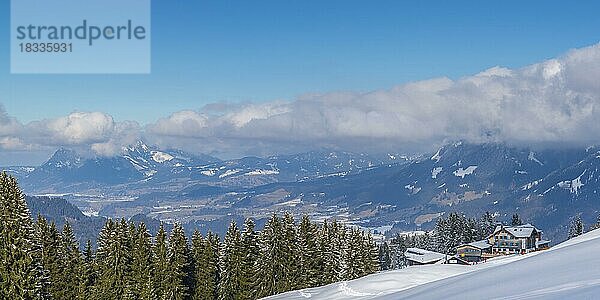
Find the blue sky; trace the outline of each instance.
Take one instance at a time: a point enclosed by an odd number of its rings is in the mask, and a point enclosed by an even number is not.
[[[575,3],[551,1],[236,1],[153,1],[152,47],[152,75],[10,75],[8,44],[9,0],[0,3],[0,35],[5,42],[0,43],[0,100],[9,115],[23,122],[62,116],[74,111],[101,111],[111,115],[117,120],[134,120],[144,124],[183,109],[199,109],[208,102],[260,102],[281,99],[291,100],[305,93],[335,91],[366,91],[389,88],[401,83],[441,76],[459,78],[497,65],[515,68],[560,55],[569,49],[595,44],[600,38],[600,20],[597,16],[600,6],[599,1],[579,1]]]
[[[600,2],[510,1],[218,1],[183,0],[179,1],[152,1],[152,73],[148,75],[11,75],[9,61],[9,1],[0,2],[0,34],[5,42],[0,47],[0,165],[40,164],[59,147],[72,148],[91,155],[112,156],[140,139],[155,146],[209,154],[225,158],[299,152],[323,148],[376,153],[411,153],[435,150],[441,144],[459,140],[471,142],[501,142],[525,146],[566,145],[588,146],[600,140],[600,35]]]

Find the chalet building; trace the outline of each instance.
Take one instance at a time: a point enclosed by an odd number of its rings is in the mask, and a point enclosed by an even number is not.
[[[408,266],[421,265],[433,264],[441,262],[445,259],[446,255],[441,253],[426,250],[417,248],[408,248],[405,253],[405,256]]]
[[[456,250],[456,263],[477,263],[498,255],[506,254],[527,253],[534,251],[546,249],[549,247],[549,241],[542,240],[542,231],[529,224],[517,226],[509,226],[499,225],[487,239],[458,246]]]
[[[493,257],[492,250],[492,245],[486,240],[478,241],[462,245],[458,247],[457,246],[456,257],[466,262],[471,263],[476,263],[487,259]]]
[[[493,233],[488,238],[488,242],[492,247],[492,254],[501,254],[528,253],[534,251],[548,248],[549,244],[549,241],[542,240],[542,232],[529,223],[524,225],[516,226],[505,226],[501,225],[497,226]]]

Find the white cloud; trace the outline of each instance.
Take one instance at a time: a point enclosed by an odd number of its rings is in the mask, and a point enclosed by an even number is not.
[[[212,153],[263,154],[281,151],[293,151],[325,146],[357,150],[401,150],[415,146],[428,146],[450,140],[464,140],[473,142],[500,141],[512,143],[558,143],[581,144],[597,143],[600,133],[600,45],[568,51],[564,56],[517,69],[494,67],[474,75],[455,80],[440,78],[404,84],[389,89],[364,93],[344,92],[304,95],[293,101],[282,101],[252,104],[212,104],[199,111],[187,110],[177,112],[143,128],[132,122],[116,122],[108,115],[99,112],[71,114],[61,118],[39,121],[23,125],[0,111],[0,137],[19,138],[24,144],[47,145],[86,145],[97,153],[107,155],[118,151],[122,145],[141,136],[164,147],[181,147],[192,150]]]
[[[0,104],[0,137],[4,137],[18,134],[22,129],[22,125],[14,118],[10,117],[5,110],[1,103]]]
[[[106,114],[98,112],[75,112],[63,117],[33,122],[27,125],[28,129],[33,129],[37,131],[45,133],[46,137],[60,144],[72,145],[76,145],[97,142],[105,140],[115,133],[115,123],[112,117]]]
[[[20,138],[12,137],[0,137],[0,149],[3,150],[17,151],[32,150],[33,146],[25,144]]]
[[[219,116],[202,115],[202,126],[182,126],[186,121],[176,114],[149,127],[148,134],[160,135],[164,133],[154,128],[175,127],[177,135],[207,139],[225,140],[244,148],[249,141],[265,143],[272,146],[287,144],[330,145],[355,148],[376,148],[378,143],[394,147],[401,147],[412,144],[424,145],[459,139],[475,142],[490,141],[502,141],[516,143],[545,143],[552,142],[589,143],[600,138],[599,122],[600,88],[600,45],[569,51],[565,56],[514,70],[500,67],[494,67],[475,75],[455,80],[443,78],[404,84],[391,89],[364,93],[332,93],[304,96],[292,102],[265,103],[228,108],[228,112]],[[197,116],[193,113],[191,123]]]
[[[196,137],[201,136],[201,132],[208,127],[209,117],[203,114],[189,110],[177,112],[168,117],[160,119],[154,124],[148,126],[148,130],[154,134],[164,136]]]
[[[53,149],[60,146],[79,148],[85,150],[91,150],[100,155],[112,155],[121,151],[122,147],[133,143],[139,138],[140,126],[135,122],[128,121],[122,122],[115,122],[111,116],[100,112],[75,112],[63,117],[31,122],[27,124],[21,124],[15,119],[8,116],[0,109],[0,148],[7,150],[19,151],[32,150],[41,151]]]
[[[114,127],[112,133],[108,138],[95,143],[91,144],[91,150],[95,153],[102,156],[110,156],[122,152],[123,148],[133,144],[140,139],[140,132],[141,128],[137,122],[127,121],[119,122],[114,123]]]

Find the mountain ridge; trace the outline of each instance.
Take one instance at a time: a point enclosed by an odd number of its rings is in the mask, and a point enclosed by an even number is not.
[[[596,196],[600,191],[599,173],[600,153],[597,147],[545,149],[537,150],[498,143],[473,144],[457,142],[447,144],[432,152],[415,156],[388,155],[388,159],[350,152],[321,150],[297,154],[222,160],[208,156],[196,156],[177,150],[163,150],[140,143],[125,149],[123,155],[107,158],[84,158],[66,149],[61,149],[43,165],[37,168],[13,168],[27,194],[60,194],[87,214],[118,217],[129,217],[141,213],[164,221],[203,222],[248,217],[265,218],[274,212],[289,210],[299,214],[308,214],[317,219],[335,218],[368,228],[392,227],[394,231],[430,229],[440,215],[456,211],[477,217],[489,210],[501,220],[515,213],[543,228],[550,237],[558,241],[564,239],[570,218],[580,213],[588,224],[595,220],[600,209]]]

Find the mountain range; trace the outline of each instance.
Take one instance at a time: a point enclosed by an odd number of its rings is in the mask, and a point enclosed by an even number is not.
[[[595,222],[600,206],[598,199],[600,152],[597,147],[536,149],[491,143],[484,144],[450,143],[431,153],[414,156],[394,154],[375,155],[325,150],[297,154],[223,160],[207,155],[192,155],[179,150],[163,150],[139,142],[113,157],[84,157],[70,149],[60,149],[46,162],[38,167],[11,167],[3,168],[16,176],[25,192],[30,195],[60,196],[77,206],[88,216],[129,217],[142,215],[168,222],[178,221],[218,231],[229,221],[251,216],[261,220],[275,212],[291,211],[297,214],[308,214],[316,219],[336,218],[381,232],[430,229],[439,216],[455,210],[476,217],[487,211],[494,213],[499,220],[506,220],[515,213],[544,230],[546,236],[556,241],[564,239],[571,218],[579,213],[587,223]]]

